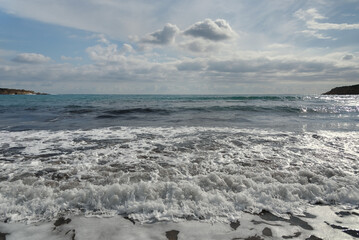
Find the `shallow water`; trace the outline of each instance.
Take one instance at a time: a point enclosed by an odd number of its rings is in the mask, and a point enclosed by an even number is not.
[[[244,212],[256,214],[266,210],[278,216],[288,217],[288,213],[300,215],[315,204],[324,204],[345,209],[355,209],[359,202],[359,98],[353,96],[174,96],[57,95],[53,96],[0,96],[0,219],[7,222],[30,222],[53,220],[63,215],[110,216],[121,214],[143,223],[167,221],[199,220],[203,222],[229,222],[240,218]]]

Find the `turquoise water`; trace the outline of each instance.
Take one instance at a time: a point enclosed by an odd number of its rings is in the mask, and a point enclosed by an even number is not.
[[[90,129],[102,127],[123,126],[218,126],[255,128],[288,129],[299,131],[304,128],[313,130],[328,129],[352,130],[358,129],[359,97],[353,96],[246,96],[223,96],[157,95],[50,95],[46,96],[0,96],[0,129],[12,131],[39,129],[57,130],[66,129]]]

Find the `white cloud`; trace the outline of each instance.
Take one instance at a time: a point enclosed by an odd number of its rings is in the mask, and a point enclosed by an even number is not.
[[[316,32],[318,31],[310,30],[304,30],[300,32],[303,33],[306,35],[314,37],[320,39],[330,39],[334,40],[336,39],[329,36],[327,36],[321,33]]]
[[[52,59],[41,54],[33,53],[20,53],[22,54],[18,54],[13,60],[13,61],[21,63],[32,63],[30,64],[44,63],[48,62]]]
[[[113,44],[109,41],[103,36],[100,36],[98,41],[104,44],[99,44],[87,48],[86,51],[90,58],[91,59],[97,62],[119,62],[124,61],[125,57],[126,54],[130,54],[135,52],[132,46],[131,45],[126,43],[122,45],[122,46],[119,50],[117,44]]]
[[[62,92],[94,92],[96,88],[109,93],[188,93],[195,91],[203,93],[222,93],[214,90],[224,87],[234,92],[243,93],[242,88],[238,88],[238,84],[248,83],[261,85],[260,89],[277,86],[279,90],[283,82],[294,85],[303,82],[308,82],[306,89],[313,92],[311,80],[322,83],[334,82],[357,81],[358,70],[356,52],[355,34],[349,36],[345,41],[327,41],[325,45],[314,41],[304,41],[293,36],[293,32],[320,39],[334,39],[327,30],[354,29],[357,24],[340,23],[317,12],[318,0],[298,4],[296,0],[282,1],[229,1],[224,4],[210,0],[205,3],[201,0],[168,2],[164,1],[151,2],[143,0],[124,1],[120,0],[79,0],[75,2],[71,0],[38,0],[34,1],[22,0],[0,0],[0,8],[8,12],[12,11],[16,16],[91,31],[86,34],[93,37],[84,39],[82,47],[73,52],[80,56],[84,47],[90,59],[85,59],[80,64],[72,61],[81,59],[64,52],[61,59],[69,63],[59,64],[40,54],[37,62],[50,62],[45,65],[18,64],[14,61],[36,63],[36,57],[26,56],[13,58],[17,53],[5,54],[0,49],[0,81],[14,82],[19,81],[46,82],[55,89],[55,83]],[[332,1],[326,5],[328,12],[333,13],[334,6],[342,4]],[[128,40],[129,35],[140,36],[136,38]],[[338,54],[328,58],[329,52]],[[149,51],[134,51],[143,48]],[[351,58],[349,53],[353,53],[355,58]],[[108,39],[117,39],[113,43]],[[68,32],[76,33],[76,29]],[[164,26],[166,22],[172,23]]]
[[[203,21],[195,23],[186,30],[179,34],[180,30],[176,25],[170,24],[166,24],[162,30],[159,30],[149,34],[141,38],[135,37],[131,37],[133,41],[140,43],[140,48],[149,50],[151,49],[149,45],[157,45],[161,46],[170,45],[175,42],[177,43],[171,46],[178,47],[182,50],[184,49],[190,52],[198,54],[218,51],[220,49],[224,49],[225,47],[234,43],[233,41],[224,41],[232,38],[236,36],[236,34],[225,20],[221,19],[214,21],[207,19]]]
[[[151,44],[161,45],[165,45],[170,44],[174,42],[175,36],[179,31],[178,27],[175,25],[169,23],[165,25],[162,30],[159,30],[155,32],[149,34],[144,37],[140,40],[140,43]]]
[[[204,21],[198,22],[191,26],[186,30],[183,32],[185,36],[186,35],[194,37],[201,37],[201,38],[213,41],[217,41],[226,40],[234,37],[236,34],[225,20],[221,19],[218,19],[214,21],[210,19],[205,19]]]
[[[99,39],[97,41],[104,44],[108,44],[110,43],[109,40],[108,41],[104,34],[96,34],[91,37]]]
[[[144,55],[135,53],[131,54],[123,54],[121,49],[131,49],[130,45],[119,47],[115,44],[110,43],[96,46],[86,49],[96,63],[87,65],[77,66],[70,64],[61,64],[53,62],[45,65],[21,65],[11,62],[0,65],[0,78],[4,79],[4,83],[23,84],[29,81],[40,86],[47,85],[48,89],[38,88],[45,92],[56,92],[56,88],[68,93],[157,93],[212,93],[245,93],[240,86],[247,83],[251,86],[260,86],[259,91],[271,88],[276,89],[277,93],[289,93],[280,88],[285,81],[286,86],[303,86],[314,81],[318,83],[315,88],[307,88],[310,93],[320,93],[324,91],[322,84],[346,82],[355,82],[359,73],[358,65],[351,61],[342,61],[342,57],[349,53],[341,52],[327,56],[323,56],[315,58],[299,56],[298,52],[291,55],[279,55],[278,51],[268,52],[238,52],[234,56],[224,55],[220,57],[216,55],[176,58],[163,60],[159,63],[154,59],[158,56],[154,53],[148,52]]]
[[[322,20],[327,19],[327,18],[318,13],[318,12],[315,8],[311,8],[306,10],[301,9],[297,11],[296,11],[294,15],[299,19],[304,21],[308,29],[303,31],[302,32],[307,35],[315,37],[319,39],[330,39],[337,40],[333,38],[322,34],[317,32],[317,31],[336,30],[358,30],[359,28],[359,23],[352,24],[346,23],[336,23],[320,22],[317,20]]]
[[[307,24],[308,28],[312,29],[321,30],[358,30],[359,28],[359,24],[353,24],[343,23],[339,24],[331,23],[321,23],[314,21],[309,21],[311,22],[307,22]]]
[[[299,10],[295,12],[295,16],[300,19],[307,22],[312,21],[318,19],[327,19],[324,16],[320,15],[316,9],[312,8],[306,10],[300,9]]]

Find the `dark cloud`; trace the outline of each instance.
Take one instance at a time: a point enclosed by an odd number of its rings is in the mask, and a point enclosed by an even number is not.
[[[346,55],[342,57],[344,58],[341,59],[346,60],[351,60],[355,57],[353,55],[349,54]]]
[[[176,25],[168,24],[170,23],[166,24],[162,30],[159,30],[148,35],[144,37],[139,41],[142,43],[152,44],[161,45],[166,45],[172,43],[174,40],[175,36],[179,31],[178,27]]]
[[[196,37],[200,37],[206,39],[214,41],[218,41],[230,39],[236,35],[234,31],[232,30],[230,26],[226,21],[222,19],[218,19],[214,21],[210,19],[205,19],[204,21],[195,23],[195,24],[191,26],[186,30],[184,32],[185,35]]]

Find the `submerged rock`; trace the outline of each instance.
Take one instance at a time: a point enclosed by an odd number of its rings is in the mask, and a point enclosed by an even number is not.
[[[170,230],[172,231],[167,231],[166,234],[166,236],[168,240],[177,240],[178,238],[179,231],[175,230]]]
[[[359,83],[358,85],[346,86],[338,87],[334,88],[327,92],[322,95],[359,95]]]
[[[54,223],[54,226],[57,227],[62,225],[67,224],[71,222],[71,219],[69,218],[65,219],[64,217],[62,217],[58,218]]]
[[[8,233],[4,233],[0,232],[0,240],[6,240],[6,235],[8,235]]]
[[[266,227],[262,230],[262,234],[265,236],[272,237],[272,232],[270,228]]]
[[[234,230],[236,230],[240,225],[240,223],[238,219],[237,221],[233,222],[230,223],[230,227]]]

